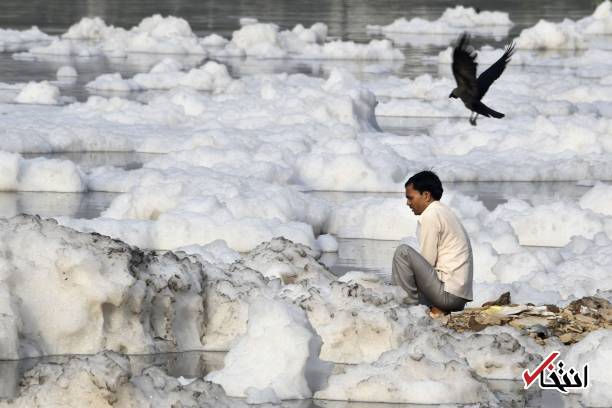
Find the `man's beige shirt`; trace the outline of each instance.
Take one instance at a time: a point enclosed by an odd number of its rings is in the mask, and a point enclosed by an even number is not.
[[[435,269],[439,278],[444,284],[444,290],[449,293],[473,301],[472,287],[473,283],[473,258],[471,245],[467,232],[459,220],[449,207],[438,201],[432,201],[420,216],[417,228],[417,235],[419,240],[421,254]]]

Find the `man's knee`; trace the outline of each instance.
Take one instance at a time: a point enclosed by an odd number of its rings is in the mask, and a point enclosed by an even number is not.
[[[394,254],[394,258],[399,256],[410,257],[415,251],[412,247],[406,244],[400,244],[396,249]]]

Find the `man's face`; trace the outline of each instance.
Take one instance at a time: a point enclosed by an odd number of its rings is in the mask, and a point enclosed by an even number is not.
[[[412,184],[409,184],[405,189],[407,204],[411,209],[415,215],[420,215],[427,207],[431,201],[431,195],[429,191],[425,191],[421,194],[419,191],[414,189]]]

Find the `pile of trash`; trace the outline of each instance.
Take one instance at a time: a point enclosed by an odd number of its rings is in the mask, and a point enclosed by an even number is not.
[[[481,307],[469,308],[440,317],[439,320],[446,326],[459,332],[468,331],[480,331],[489,326],[505,325],[507,324],[534,338],[539,344],[544,344],[546,339],[554,336],[567,345],[578,342],[590,332],[602,328],[612,328],[612,304],[606,299],[590,296],[575,300],[565,307],[561,308],[555,305],[545,305],[537,306],[528,303],[524,305],[511,303],[509,292],[505,292],[495,301],[484,303]]]

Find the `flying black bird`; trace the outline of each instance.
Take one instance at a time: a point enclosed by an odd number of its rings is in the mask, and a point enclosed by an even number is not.
[[[453,57],[452,70],[458,86],[452,91],[449,97],[456,98],[460,98],[466,107],[473,112],[470,117],[470,124],[475,126],[478,115],[482,115],[488,117],[501,118],[505,116],[504,114],[497,112],[483,104],[481,100],[484,96],[491,85],[501,75],[514,52],[514,43],[511,43],[499,60],[492,65],[476,79],[477,63],[474,61],[477,55],[469,45],[469,35],[465,32],[460,38],[458,43],[453,52]]]

